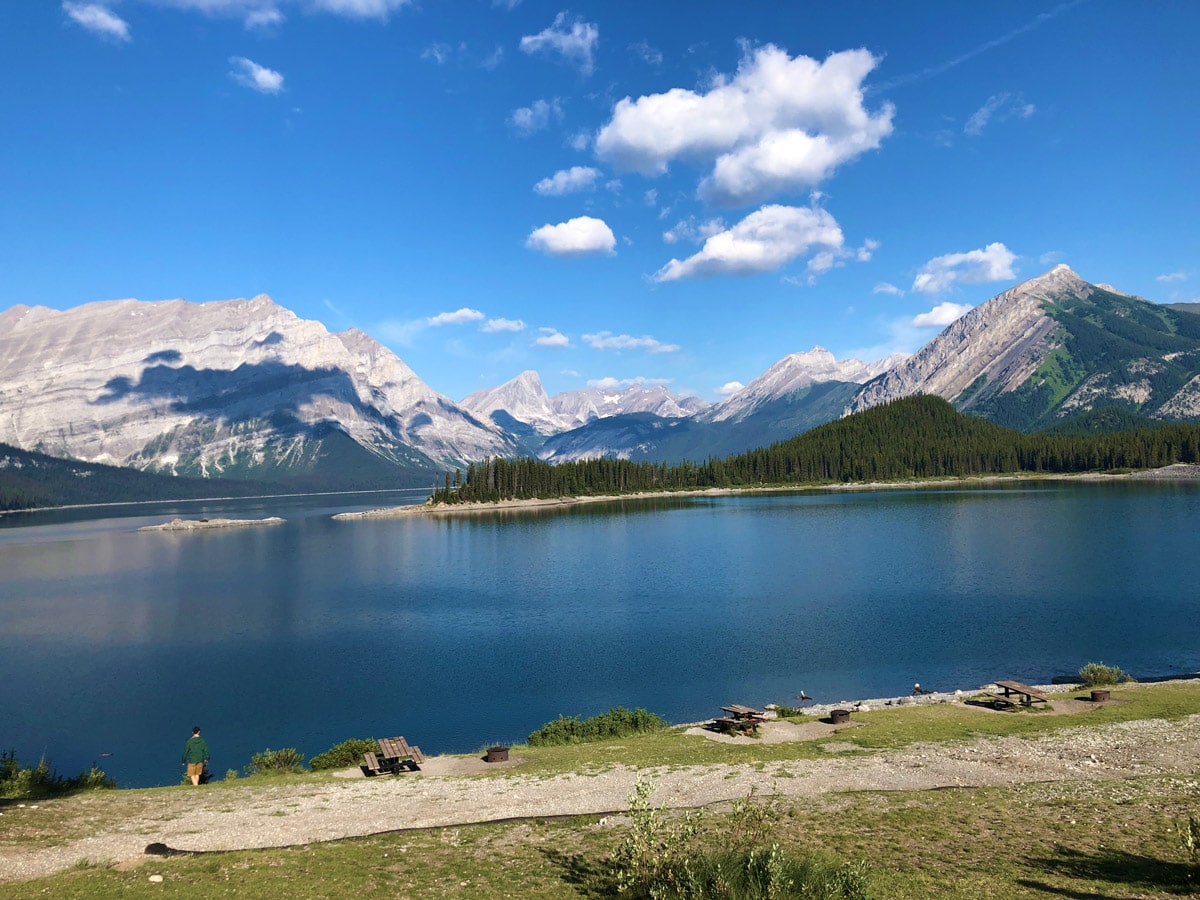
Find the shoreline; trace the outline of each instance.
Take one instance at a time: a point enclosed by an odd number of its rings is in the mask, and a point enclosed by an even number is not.
[[[166,523],[143,526],[137,529],[138,532],[159,532],[190,531],[281,524],[287,521],[280,517],[269,517],[261,519],[232,519],[222,518],[187,520],[178,517]]]
[[[449,516],[497,511],[531,511],[562,508],[585,504],[675,498],[697,498],[723,496],[824,491],[877,491],[981,485],[1015,482],[1146,480],[1200,480],[1200,465],[1176,463],[1158,469],[1138,470],[1127,473],[1031,474],[985,475],[905,481],[782,485],[720,488],[716,487],[674,491],[656,491],[614,495],[595,495],[501,500],[492,502],[474,501],[458,504],[434,503],[428,502],[409,506],[385,507],[355,512],[333,514],[332,519],[342,521],[413,516]]]

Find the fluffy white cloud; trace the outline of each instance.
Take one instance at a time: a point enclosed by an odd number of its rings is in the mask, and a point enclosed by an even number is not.
[[[820,208],[771,205],[752,213],[731,228],[709,237],[699,252],[684,260],[673,259],[653,276],[653,281],[662,282],[686,278],[699,278],[725,274],[750,275],[774,270],[814,249],[840,251],[844,240],[840,226],[829,213]]]
[[[873,289],[873,294],[887,294],[895,296],[904,296],[906,292],[891,283],[883,282],[879,282]]]
[[[1183,272],[1175,272],[1156,276],[1156,281],[1163,283],[1175,283],[1185,281],[1189,277],[1187,273]]]
[[[1003,243],[995,242],[983,248],[961,253],[948,254],[934,258],[925,264],[914,280],[912,290],[930,294],[942,293],[957,283],[972,284],[1012,279],[1016,275],[1013,264],[1017,258]]]
[[[669,353],[678,351],[680,347],[675,344],[665,344],[649,336],[635,337],[626,334],[614,335],[608,330],[593,334],[583,334],[582,339],[592,348],[601,350],[612,349],[620,350],[627,349],[643,349],[653,353]]]
[[[239,83],[254,90],[268,94],[278,93],[283,90],[284,77],[281,73],[262,66],[244,57],[230,57],[229,61],[233,68],[230,74]]]
[[[603,220],[587,216],[580,216],[556,225],[548,224],[534,230],[526,240],[526,247],[543,252],[549,255],[566,257],[615,252],[615,235]]]
[[[563,114],[560,100],[556,98],[551,101],[540,99],[534,102],[528,107],[519,108],[512,113],[508,120],[510,125],[526,136],[530,135],[547,127],[552,117],[560,121]]]
[[[932,310],[915,316],[911,321],[911,325],[918,328],[933,327],[946,327],[974,307],[970,305],[946,302],[936,305]]]
[[[131,37],[129,26],[126,22],[102,4],[74,2],[67,1],[62,4],[62,9],[72,21],[99,36],[129,43]]]
[[[535,35],[528,35],[521,38],[519,46],[522,51],[529,54],[544,52],[555,53],[578,66],[583,74],[590,75],[593,69],[593,51],[599,39],[599,28],[594,24],[585,22],[577,17],[571,21],[566,12],[559,12],[552,25]]]
[[[559,196],[570,193],[594,188],[596,181],[602,173],[597,169],[590,167],[574,166],[569,169],[556,172],[553,176],[543,179],[535,184],[534,191],[545,196]]]
[[[518,332],[523,331],[526,327],[526,323],[521,320],[511,320],[503,318],[497,318],[486,321],[480,328],[480,330],[487,333],[508,332]]]
[[[616,104],[611,120],[599,130],[595,143],[596,155],[616,166],[653,176],[666,172],[670,163],[680,158],[713,163],[713,170],[700,184],[701,197],[719,205],[734,206],[758,202],[775,193],[805,189],[825,179],[841,164],[877,147],[892,130],[893,107],[886,103],[873,115],[863,105],[862,82],[879,61],[866,50],[842,51],[820,62],[804,56],[793,57],[771,44],[746,53],[734,78],[717,76],[706,93],[679,88],[633,100],[627,96]]]
[[[979,136],[994,116],[1002,121],[1014,118],[1030,118],[1037,110],[1033,104],[1026,103],[1020,94],[1015,95],[1005,92],[988,98],[984,105],[971,116],[964,127],[964,133],[973,136]]]
[[[565,348],[570,346],[570,342],[569,337],[560,333],[557,329],[548,327],[542,327],[538,329],[541,333],[533,342],[534,346],[560,348]]]
[[[742,390],[745,386],[741,382],[735,381],[730,381],[720,387],[715,389],[715,393],[719,396],[730,396]]]
[[[485,318],[484,312],[464,307],[454,311],[440,313],[427,319],[427,324],[432,327],[447,325],[458,325],[481,320]]]

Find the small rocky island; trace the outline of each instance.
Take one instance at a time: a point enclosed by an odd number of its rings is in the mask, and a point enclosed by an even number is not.
[[[177,517],[171,521],[157,525],[144,526],[138,529],[139,532],[158,531],[188,531],[262,525],[272,525],[284,523],[285,519],[278,517],[271,517],[260,519],[233,519],[221,518],[190,520],[185,520]]]

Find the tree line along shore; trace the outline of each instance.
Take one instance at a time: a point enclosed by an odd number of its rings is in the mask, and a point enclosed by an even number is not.
[[[817,428],[771,446],[728,457],[673,464],[601,458],[554,464],[532,458],[489,458],[449,474],[429,498],[432,504],[496,503],[501,501],[808,484],[822,485],[1024,474],[1060,475],[1156,469],[1172,464],[1200,464],[1200,425],[1182,424],[1105,433],[1078,432],[1025,434],[957,412],[947,401],[929,395],[901,399]]]

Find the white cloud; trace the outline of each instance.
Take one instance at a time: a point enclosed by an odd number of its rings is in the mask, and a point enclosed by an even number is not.
[[[271,94],[279,93],[283,89],[284,77],[281,73],[262,66],[244,57],[230,57],[229,61],[233,68],[230,73],[237,82],[245,86],[262,93]]]
[[[588,148],[591,142],[592,136],[590,132],[585,130],[577,133],[568,138],[567,145],[572,149],[578,152],[583,152]]]
[[[935,327],[946,327],[974,307],[970,305],[945,302],[935,306],[932,310],[915,316],[911,321],[911,325],[918,328]]]
[[[871,260],[874,251],[880,247],[881,243],[877,240],[868,238],[861,247],[857,248],[854,252],[855,259],[860,262],[866,262]]]
[[[541,333],[533,342],[534,346],[560,348],[565,348],[570,346],[570,341],[568,336],[561,334],[557,329],[548,327],[539,327]]]
[[[563,114],[560,100],[556,98],[551,101],[540,99],[534,102],[528,107],[519,108],[512,113],[508,120],[510,124],[525,136],[530,135],[547,127],[552,117],[560,121]]]
[[[432,327],[447,325],[458,325],[481,320],[486,317],[483,312],[470,308],[464,307],[454,311],[440,313],[427,319],[427,324]]]
[[[934,258],[925,264],[914,280],[912,290],[930,294],[943,293],[957,283],[973,284],[1012,279],[1016,275],[1013,264],[1017,258],[1003,243],[995,242],[983,248],[961,253],[948,254]]]
[[[879,282],[873,289],[873,294],[887,294],[895,296],[904,296],[906,292],[891,283],[883,282]]]
[[[276,8],[269,7],[249,12],[245,17],[244,26],[247,30],[259,30],[268,31],[283,24],[285,18],[282,12]]]
[[[102,4],[65,1],[62,5],[62,9],[72,21],[96,35],[121,42],[131,42],[130,25]]]
[[[713,391],[719,396],[730,396],[744,389],[745,385],[738,381],[730,381]]]
[[[510,332],[518,332],[523,331],[526,327],[526,323],[521,320],[511,320],[503,318],[497,318],[486,321],[480,328],[480,330],[487,333]]]
[[[980,136],[994,115],[1001,121],[1015,118],[1030,118],[1037,110],[1033,104],[1026,103],[1022,95],[1005,92],[988,98],[984,105],[971,116],[964,127],[964,133],[973,136]]]
[[[672,244],[682,241],[698,243],[724,230],[726,226],[724,220],[720,218],[716,218],[701,222],[693,216],[679,222],[662,235],[665,243]]]
[[[1050,265],[1058,263],[1065,258],[1065,254],[1061,251],[1048,251],[1043,253],[1039,257],[1039,263],[1043,265]]]
[[[643,376],[637,376],[630,378],[618,379],[611,376],[595,379],[591,379],[586,382],[588,387],[609,390],[634,386],[664,386],[670,384],[672,380],[664,378],[647,378]]]
[[[217,15],[243,16],[247,28],[279,24],[282,20],[281,7],[289,5],[300,6],[306,11],[329,13],[351,18],[371,18],[386,19],[390,13],[409,5],[412,0],[153,0],[159,5]]]
[[[611,120],[598,133],[595,144],[597,156],[617,166],[651,176],[665,173],[670,163],[682,159],[714,164],[711,172],[700,184],[701,197],[723,206],[747,205],[777,193],[807,189],[828,177],[837,166],[875,148],[892,130],[893,107],[886,103],[875,115],[864,109],[862,82],[879,61],[865,49],[834,53],[821,62],[801,55],[791,59],[786,52],[769,44],[745,54],[734,77],[717,76],[706,93],[679,88],[633,100],[627,96],[616,104]]]
[[[570,21],[566,12],[559,12],[552,25],[536,35],[522,36],[519,47],[524,53],[552,52],[577,65],[583,75],[590,75],[593,69],[593,53],[599,38],[599,29],[595,24],[584,22],[580,17]]]
[[[556,225],[548,224],[534,230],[527,239],[525,246],[552,256],[561,256],[565,257],[614,252],[615,236],[607,224],[602,220],[587,216],[580,216]]]
[[[655,282],[671,281],[683,278],[700,278],[718,275],[751,275],[775,270],[815,248],[822,250],[841,250],[844,239],[839,225],[827,211],[818,208],[771,205],[754,212],[729,229],[709,237],[698,253],[682,261],[673,259],[653,276]]]
[[[629,46],[630,52],[647,64],[654,66],[660,66],[663,62],[663,54],[659,49],[651,45],[647,41],[643,40]]]
[[[597,169],[590,167],[574,166],[569,169],[556,172],[553,176],[543,179],[535,184],[534,191],[544,196],[560,196],[570,193],[594,188],[596,181],[602,173]]]
[[[1163,283],[1175,283],[1187,280],[1189,276],[1188,273],[1182,272],[1180,271],[1156,276],[1156,281]]]
[[[583,334],[582,339],[594,349],[604,350],[611,349],[621,350],[628,349],[643,349],[653,353],[669,353],[678,351],[680,347],[675,344],[665,344],[649,336],[635,337],[626,334],[614,335],[608,330],[593,334]]]

